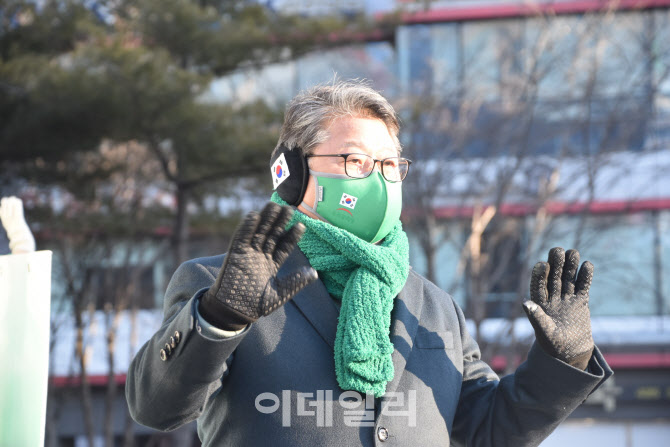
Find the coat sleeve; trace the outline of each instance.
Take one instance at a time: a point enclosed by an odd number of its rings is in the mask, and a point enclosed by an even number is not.
[[[164,319],[160,328],[139,350],[129,366],[125,392],[131,416],[138,423],[156,429],[166,431],[175,429],[197,418],[203,411],[212,395],[222,387],[234,357],[233,352],[252,326],[248,326],[240,333],[231,337],[211,337],[203,328],[197,317],[196,309],[199,297],[215,280],[214,274],[221,264],[216,257],[218,266],[207,266],[197,260],[187,261],[178,268],[171,279],[166,292],[164,306]],[[161,351],[172,337],[179,342],[165,359],[161,358]]]
[[[453,445],[464,445],[471,447],[537,446],[613,372],[596,346],[586,371],[579,370],[545,353],[538,344],[534,342],[524,363],[519,366],[516,372],[500,379],[481,358],[479,347],[466,328],[463,313],[455,302],[459,320],[463,350],[463,380],[452,432]]]

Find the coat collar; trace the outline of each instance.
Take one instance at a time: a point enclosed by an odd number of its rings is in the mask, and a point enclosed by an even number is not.
[[[386,392],[390,393],[396,390],[413,346],[421,315],[423,291],[423,284],[419,277],[410,269],[407,282],[394,301],[394,305],[391,316],[390,339],[394,346],[392,357],[394,368],[394,379],[387,384]],[[303,289],[291,300],[334,352],[334,345],[337,329],[339,311],[321,280],[314,282]],[[308,266],[309,262],[303,253],[296,247],[282,267],[290,271],[303,266]]]

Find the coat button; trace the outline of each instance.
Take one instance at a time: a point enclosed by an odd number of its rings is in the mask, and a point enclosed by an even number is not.
[[[176,347],[176,341],[174,337],[170,337],[170,342],[169,340],[170,347],[174,350]]]
[[[388,439],[389,435],[389,434],[388,430],[384,427],[379,427],[377,431],[377,434],[380,441],[384,442]]]
[[[179,331],[175,331],[174,335],[174,339],[176,344],[179,344],[181,339],[181,333]]]
[[[170,356],[172,353],[172,349],[169,343],[166,343],[164,347],[165,353],[166,351],[167,356]]]
[[[167,355],[165,350],[163,349],[161,349],[159,353],[160,353],[160,357],[162,361],[166,361],[167,359]]]

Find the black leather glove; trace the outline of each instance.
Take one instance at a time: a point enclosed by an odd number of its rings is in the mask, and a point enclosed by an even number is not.
[[[583,263],[577,275],[580,259],[577,249],[565,252],[561,247],[551,248],[547,262],[538,262],[533,268],[530,284],[530,300],[523,303],[523,307],[534,329],[537,341],[547,353],[581,370],[585,369],[592,354],[594,346],[591,329],[590,313],[588,305],[589,297],[588,293],[593,277],[593,265],[588,261]]]
[[[305,267],[277,278],[277,272],[294,248],[306,229],[302,223],[297,223],[287,231],[285,227],[294,213],[290,207],[269,202],[260,213],[250,212],[236,230],[222,267],[214,284],[200,299],[199,312],[208,322],[224,330],[238,330],[279,308],[305,286],[317,279],[317,272],[312,267]]]

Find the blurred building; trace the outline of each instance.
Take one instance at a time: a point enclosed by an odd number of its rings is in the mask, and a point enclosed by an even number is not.
[[[323,1],[313,0],[272,0],[265,3],[268,7],[287,13],[293,14],[310,15],[325,15],[337,13],[354,14],[365,13],[366,6],[365,2],[350,0],[327,0]]]
[[[411,237],[411,264],[453,295],[465,310],[472,332],[478,336],[485,357],[501,375],[519,364],[532,338],[532,329],[521,312],[520,303],[527,295],[529,269],[553,246],[574,247],[597,266],[591,296],[594,339],[615,371],[615,377],[590,398],[543,445],[587,445],[597,440],[615,447],[653,446],[670,435],[670,0],[652,0],[524,2],[522,1],[396,1],[406,12],[392,37],[312,54],[290,63],[273,66],[252,76],[238,74],[213,85],[211,97],[247,99],[268,94],[282,104],[300,89],[334,78],[366,77],[395,102],[403,117],[403,143],[407,156],[415,160],[405,188],[405,226]],[[94,417],[101,422],[110,378],[120,387],[114,399],[116,439],[121,446],[127,418],[122,387],[130,358],[161,324],[162,295],[171,271],[138,245],[135,262],[142,300],[139,313],[122,312],[117,319],[114,371],[110,376],[104,329],[112,324],[101,309],[86,315]],[[79,370],[72,351],[77,331],[76,322],[68,316],[60,320],[52,357],[52,388],[66,396],[58,408],[52,433],[56,445],[86,445],[77,399]],[[142,446],[152,438],[155,445],[185,445],[196,438],[190,425],[178,435],[160,435],[134,424],[135,437]],[[198,237],[190,252],[196,257],[226,250]],[[477,250],[470,243],[477,224],[483,223]],[[302,9],[305,2],[286,2],[281,7]],[[123,268],[107,281],[122,282]],[[485,221],[487,207],[494,207],[490,221]],[[345,7],[358,10],[356,1]]]
[[[594,336],[616,375],[569,418],[544,445],[588,445],[596,439],[608,439],[608,445],[627,446],[656,445],[670,434],[670,316],[670,77],[670,2],[536,2],[471,2],[401,2],[415,11],[395,33],[399,96],[415,102],[413,115],[405,114],[410,130],[405,140],[406,149],[423,162],[412,174],[426,177],[405,189],[413,199],[434,191],[427,200],[414,200],[416,216],[406,206],[408,227],[414,226],[413,264],[431,273],[437,284],[454,295],[466,311],[492,364],[502,372],[516,365],[513,343],[533,336],[518,306],[527,292],[527,278],[522,275],[553,246],[574,247],[597,266],[591,296]],[[479,251],[469,252],[468,239],[488,206],[495,206],[495,215],[481,234]],[[426,223],[420,217],[431,209],[436,222]],[[431,230],[434,245],[426,244],[426,230]]]

